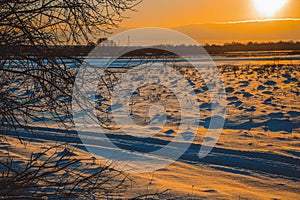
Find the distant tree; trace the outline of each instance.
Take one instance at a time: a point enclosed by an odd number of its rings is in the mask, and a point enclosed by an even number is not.
[[[97,43],[98,45],[102,43],[103,42],[107,41],[109,39],[107,38],[99,38],[97,41]]]
[[[98,45],[107,46],[116,46],[116,44],[113,40],[109,40],[109,39],[105,37],[106,38],[100,38],[98,39],[96,44]]]

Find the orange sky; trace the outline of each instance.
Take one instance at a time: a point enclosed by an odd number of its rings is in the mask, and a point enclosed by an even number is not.
[[[300,0],[289,0],[273,17],[265,17],[254,8],[253,0],[144,0],[141,4],[136,7],[137,12],[127,12],[126,15],[131,18],[124,19],[120,26],[128,28],[135,27],[165,27],[174,29],[182,32],[192,37],[196,40],[202,43],[221,43],[229,41],[263,41],[292,40],[300,40]],[[278,20],[272,21],[259,21],[265,19]],[[222,24],[214,24],[217,22],[225,22]],[[251,21],[247,23],[241,23],[249,20]],[[232,24],[227,22],[238,22]],[[254,22],[252,20],[259,20]]]
[[[125,19],[121,26],[126,27],[142,27],[149,26],[170,27],[168,28],[192,24],[196,24],[212,22],[221,22],[245,20],[264,19],[254,8],[252,0],[145,0],[136,8],[139,12],[126,13],[131,19]],[[273,18],[300,18],[300,0],[288,0],[287,4],[280,10],[276,14]]]

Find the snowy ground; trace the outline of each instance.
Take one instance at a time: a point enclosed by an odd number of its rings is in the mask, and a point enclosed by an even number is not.
[[[208,93],[202,80],[192,69],[182,68],[181,71],[195,83],[193,87],[197,94],[201,114],[197,136],[193,143],[185,153],[171,165],[151,173],[131,174],[135,182],[129,189],[128,193],[137,194],[153,191],[161,191],[170,188],[170,193],[174,196],[209,199],[300,199],[300,104],[299,99],[300,89],[300,66],[244,66],[235,67],[224,66],[220,68],[225,86],[228,104],[225,125],[221,135],[215,147],[207,157],[201,159],[197,156],[207,130],[210,119],[209,113],[211,108],[211,104]],[[32,152],[39,153],[42,147],[56,142],[61,143],[66,142],[75,147],[74,152],[77,156],[90,158],[92,156],[81,143],[76,131],[66,131],[54,125],[47,127],[40,126],[35,124],[32,128],[34,132],[34,136],[25,131],[20,130],[19,136],[31,144],[26,147],[18,142],[17,136],[14,132],[10,132],[5,141],[2,136],[1,151],[1,157],[5,159],[8,149],[17,160],[21,161],[27,158]],[[168,109],[171,122],[150,140],[134,140],[130,137],[116,133],[111,133],[110,138],[121,147],[133,150],[141,150],[140,148],[156,149],[167,144],[175,135],[177,130],[174,125],[178,117],[176,110],[176,100],[170,95],[165,95],[171,102]],[[141,101],[135,100],[134,109],[135,122],[142,124],[148,120],[147,100]],[[161,92],[162,88],[153,89],[145,88],[141,92],[141,97],[146,91],[151,91],[154,97]],[[104,145],[98,148],[106,148]]]

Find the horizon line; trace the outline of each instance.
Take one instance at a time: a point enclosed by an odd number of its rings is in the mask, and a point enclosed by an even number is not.
[[[197,23],[187,24],[174,26],[164,27],[160,27],[162,28],[166,28],[173,29],[186,26],[195,25],[205,25],[218,24],[223,25],[230,24],[234,24],[251,23],[263,22],[282,21],[300,21],[300,18],[268,18],[264,19],[252,19],[246,20],[228,21],[223,21],[209,22]],[[142,28],[151,27],[157,27],[155,26],[121,26],[116,29],[118,29],[122,28],[127,29]]]

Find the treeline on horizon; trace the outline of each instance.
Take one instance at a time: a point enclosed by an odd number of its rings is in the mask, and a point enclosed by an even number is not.
[[[45,57],[50,54],[52,56],[63,57],[86,56],[98,45],[95,43],[90,43],[86,45],[71,45],[49,46],[46,47],[42,46],[36,46],[22,45],[14,46],[0,45],[0,55],[2,59],[4,58],[17,57],[21,55],[24,56],[36,55],[36,53],[42,50],[46,51]],[[277,42],[265,42],[263,43],[249,42],[245,44],[237,42],[227,43],[222,44],[224,45],[208,44],[202,46],[208,53],[213,55],[224,54],[232,52],[247,51],[291,51],[290,54],[300,54],[300,41],[295,42],[295,41],[281,41]],[[125,46],[117,46],[114,42],[109,42],[111,43],[99,44],[102,45],[101,49],[102,51],[101,56],[109,55],[117,49],[115,48],[126,48],[127,54],[123,57],[132,56],[130,57],[149,56],[174,56],[173,51],[181,54],[179,55],[193,55],[199,50],[199,46],[179,45],[176,46],[172,45],[158,45],[151,48],[142,49],[134,52],[135,47]],[[159,49],[161,48],[165,49],[167,48],[170,52],[165,51]]]
[[[280,41],[278,42],[264,42],[260,43],[256,42],[240,43],[239,42],[225,43],[222,45],[209,44],[205,44],[204,47],[209,53],[222,53],[238,51],[286,51],[284,50],[299,51],[300,49],[300,41]]]

